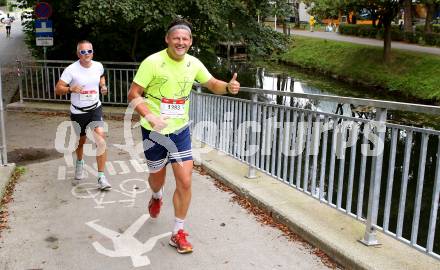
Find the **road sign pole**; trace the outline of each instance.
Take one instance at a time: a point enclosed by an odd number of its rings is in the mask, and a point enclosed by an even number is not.
[[[44,68],[45,76],[45,80],[46,92],[48,93],[50,92],[49,83],[49,75],[47,67],[47,46],[43,46]]]
[[[45,89],[48,94],[50,92],[49,81],[49,75],[47,65],[47,46],[53,46],[53,38],[52,21],[48,19],[52,14],[52,8],[50,4],[46,2],[42,2],[38,1],[35,10],[35,15],[39,19],[35,21],[36,39],[36,46],[43,46],[44,67]]]

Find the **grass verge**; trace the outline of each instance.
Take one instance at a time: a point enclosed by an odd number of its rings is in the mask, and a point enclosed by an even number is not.
[[[391,61],[389,64],[384,64],[382,60],[383,48],[377,47],[323,39],[296,36],[293,45],[289,51],[280,56],[280,60],[285,63],[293,65],[338,77],[343,80],[356,82],[365,85],[383,88],[391,92],[395,91],[409,97],[414,97],[418,99],[440,101],[440,56],[394,49],[392,50]]]

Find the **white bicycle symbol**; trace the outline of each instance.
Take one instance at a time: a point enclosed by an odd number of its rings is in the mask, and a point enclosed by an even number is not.
[[[136,178],[131,179],[127,179],[123,181],[119,184],[119,188],[113,188],[111,192],[116,192],[130,198],[110,201],[104,201],[104,198],[108,192],[103,192],[99,190],[97,184],[88,182],[81,183],[71,189],[72,195],[80,199],[93,199],[97,205],[95,208],[103,208],[103,204],[107,204],[119,202],[121,203],[126,202],[132,203],[128,207],[134,206],[134,201],[137,195],[146,192],[149,188],[145,180]]]

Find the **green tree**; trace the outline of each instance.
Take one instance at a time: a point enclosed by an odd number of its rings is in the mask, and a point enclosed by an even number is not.
[[[53,12],[50,18],[53,22],[54,38],[54,46],[48,48],[48,59],[75,59],[76,44],[78,40],[91,38],[89,34],[92,30],[90,27],[77,27],[75,24],[74,10],[77,10],[80,0],[59,0],[50,2]],[[35,26],[34,20],[30,20],[23,22],[24,30],[26,36],[25,40],[33,55],[38,57],[42,57],[42,49],[35,46]],[[34,8],[37,2],[36,0],[18,0],[18,8]],[[97,55],[99,59],[102,59],[101,55]],[[35,19],[35,14],[33,14],[33,19]],[[96,40],[91,39],[92,43]]]
[[[172,5],[171,1],[154,0],[148,1],[139,0],[121,1],[84,0],[80,1],[75,13],[75,23],[78,28],[87,27],[91,28],[90,35],[96,39],[98,44],[112,44],[116,45],[115,52],[134,61],[139,60],[137,53],[140,44],[144,42],[148,39],[148,43],[153,50],[163,44],[163,39],[159,40],[155,40],[155,34],[159,35],[160,30],[163,34],[163,30],[170,19],[177,15],[179,4]]]
[[[403,3],[404,0],[340,0],[336,1],[326,0],[308,0],[304,2],[309,4],[313,3],[313,6],[310,11],[312,15],[317,15],[320,17],[328,17],[337,16],[340,12],[347,14],[351,12],[354,14],[362,9],[366,9],[379,18],[379,23],[377,27],[383,27],[384,31],[384,42],[383,59],[385,63],[389,63],[391,58],[391,23],[394,19]]]
[[[412,16],[413,18],[412,9],[412,0],[405,0],[403,1],[404,13],[404,31],[407,32],[412,32]]]
[[[255,54],[268,54],[287,48],[288,39],[281,34],[269,30],[256,22],[257,9],[268,5],[268,1],[250,0],[246,1],[232,0],[191,0],[187,1],[159,0],[144,1],[140,0],[126,0],[122,1],[112,0],[60,0],[52,2],[54,12],[51,18],[53,21],[55,46],[50,48],[49,55],[52,59],[63,59],[76,57],[74,53],[76,41],[83,39],[88,39],[92,41],[97,52],[96,57],[99,60],[126,61],[140,61],[147,55],[162,48],[164,44],[164,34],[167,24],[174,18],[178,16],[188,19],[193,24],[194,30],[193,54],[202,51],[212,51],[219,41],[231,40],[245,42],[248,46],[249,52]],[[29,23],[26,28],[29,45],[34,43],[33,30],[33,24]],[[30,7],[36,4],[37,0],[20,0],[21,6]],[[284,0],[280,2],[288,2]]]
[[[424,0],[420,2],[423,3],[425,5],[427,13],[425,22],[425,26],[424,29],[425,33],[431,33],[432,31],[432,21],[436,11],[439,9],[440,5],[440,0]]]

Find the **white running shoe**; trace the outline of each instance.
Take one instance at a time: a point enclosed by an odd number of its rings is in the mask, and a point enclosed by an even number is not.
[[[84,177],[84,162],[76,162],[75,173],[75,177],[74,175],[75,180],[82,180]]]
[[[111,189],[111,185],[110,184],[107,180],[105,176],[101,176],[98,180],[98,185],[100,190],[109,190]]]

